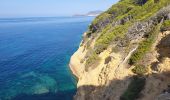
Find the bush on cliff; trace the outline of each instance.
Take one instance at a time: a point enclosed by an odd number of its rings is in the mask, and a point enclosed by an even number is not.
[[[148,67],[146,67],[142,65],[136,65],[132,70],[135,74],[139,75],[143,75],[147,73],[148,71]]]
[[[85,67],[85,71],[88,71],[89,68],[95,68],[97,65],[100,59],[96,53],[94,52],[92,52],[89,56],[87,60],[86,59]]]
[[[170,30],[170,20],[166,20],[161,27],[161,31],[163,31]]]

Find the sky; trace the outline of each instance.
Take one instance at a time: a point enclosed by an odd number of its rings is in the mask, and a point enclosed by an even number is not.
[[[75,14],[84,14],[90,11],[100,10],[104,11],[110,7],[111,7],[111,5],[119,1],[120,0],[0,0],[0,17],[33,17],[38,16],[36,17],[51,16],[71,16]]]

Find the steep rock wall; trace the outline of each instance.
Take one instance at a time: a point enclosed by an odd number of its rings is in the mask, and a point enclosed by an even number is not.
[[[167,27],[162,33],[160,30],[162,23],[170,19],[169,17],[170,11],[170,6],[163,5],[158,11],[153,13],[147,19],[138,21],[134,15],[126,16],[127,14],[132,12],[121,13],[124,17],[117,19],[117,12],[113,13],[107,18],[99,18],[99,23],[93,22],[88,31],[84,33],[83,40],[78,50],[74,54],[71,58],[70,67],[74,75],[78,76],[77,93],[74,98],[76,100],[138,100],[167,100],[164,98],[169,98],[169,92],[170,80],[169,78],[170,74],[169,70],[170,64],[170,47],[169,36],[170,32]],[[131,65],[130,60],[135,53],[136,58],[138,52],[143,54],[141,58],[136,60]],[[119,29],[121,30],[115,32],[123,32],[123,35],[115,35],[109,34]],[[151,2],[152,4],[152,0],[147,0],[149,1],[141,5],[144,6]],[[135,11],[137,6],[139,5],[135,5],[135,7],[129,8]],[[165,2],[161,1],[160,4],[165,4],[170,2],[167,1]],[[127,31],[121,31],[127,28],[123,26],[128,26]],[[123,0],[119,3],[125,2],[125,3],[129,0]],[[146,50],[141,49],[141,47],[147,47]],[[135,87],[140,88],[139,90],[134,90]],[[110,36],[117,36],[114,38],[110,38]],[[142,64],[142,69],[139,69]],[[153,5],[158,5],[157,3]],[[102,37],[106,37],[106,39]],[[148,46],[149,43],[149,50]],[[147,69],[147,71],[144,70]]]

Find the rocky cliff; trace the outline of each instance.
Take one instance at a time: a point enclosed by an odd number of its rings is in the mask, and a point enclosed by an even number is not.
[[[79,48],[71,58],[70,67],[73,73],[78,77],[77,92],[73,99],[78,100],[170,100],[170,4],[170,0],[121,0],[116,4],[114,5],[108,10],[97,17],[96,18],[89,27],[89,30],[83,35],[83,39],[81,43]]]

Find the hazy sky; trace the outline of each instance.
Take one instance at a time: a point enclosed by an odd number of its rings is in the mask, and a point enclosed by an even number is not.
[[[99,10],[104,10],[108,9],[111,5],[119,1],[120,0],[0,0],[0,17],[20,17],[25,16],[23,17],[30,16],[70,16],[75,14],[79,14],[86,13],[90,11]]]

